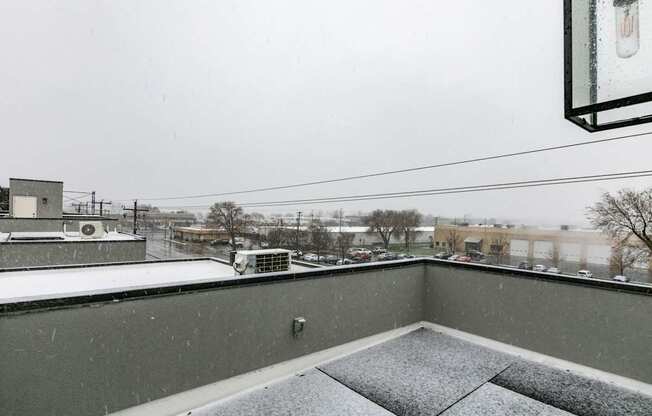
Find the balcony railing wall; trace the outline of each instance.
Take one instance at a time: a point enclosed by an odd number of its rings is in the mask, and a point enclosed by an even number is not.
[[[165,289],[165,294],[155,289],[117,293],[114,300],[105,294],[40,304],[4,305],[0,317],[0,415],[48,414],[53,415],[102,415],[378,333],[422,321],[429,321],[652,384],[652,334],[649,329],[652,312],[652,290],[605,282],[584,281],[524,271],[425,259],[259,276],[212,287],[188,285]],[[295,337],[292,330],[294,317],[305,317],[305,329]]]

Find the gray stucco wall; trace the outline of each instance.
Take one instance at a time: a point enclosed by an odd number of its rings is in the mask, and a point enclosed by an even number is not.
[[[0,217],[0,232],[4,233],[13,232],[62,232],[64,223],[66,224],[66,231],[71,232],[79,232],[79,221],[102,221],[110,230],[114,230],[117,225],[117,220],[112,218],[101,218],[88,216],[80,219],[73,219],[66,217],[62,219],[48,219],[38,218],[34,219],[28,218],[18,218]]]
[[[10,178],[10,215],[13,216],[13,196],[33,196],[37,197],[37,217],[42,218],[61,218],[63,207],[63,182],[56,182],[27,180]],[[47,198],[47,203],[43,204],[43,198]]]
[[[143,239],[131,241],[109,241],[99,242],[95,241],[77,242],[30,242],[0,243],[0,268],[30,267],[54,265],[69,265],[74,264],[141,261],[146,259],[146,241]]]
[[[419,321],[423,318],[424,264],[416,264],[401,268],[361,272],[222,289],[81,307],[0,316],[0,415],[101,415],[212,382]],[[299,338],[293,338],[291,331],[293,318],[299,316],[307,318],[305,330]]]
[[[508,274],[466,269],[452,266],[431,265],[426,269],[425,286],[425,320],[534,351],[652,384],[652,296],[623,292],[596,287],[579,286],[567,283],[514,276]]]

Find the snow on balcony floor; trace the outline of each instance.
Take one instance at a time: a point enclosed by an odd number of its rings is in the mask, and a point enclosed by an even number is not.
[[[239,394],[186,413],[196,416],[275,415],[338,415],[342,414],[471,416],[478,415],[563,416],[652,415],[652,398],[623,388],[524,360],[517,357],[426,329],[420,329],[403,336],[369,348],[278,382],[262,386],[252,391]]]

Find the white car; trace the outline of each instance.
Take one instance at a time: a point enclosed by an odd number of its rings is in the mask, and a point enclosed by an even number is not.
[[[587,270],[580,270],[577,272],[577,276],[579,277],[592,278],[593,276],[591,271]]]
[[[623,275],[617,275],[613,277],[612,280],[622,282],[629,282],[630,280],[629,278]]]
[[[548,269],[547,272],[550,273],[560,274],[561,272],[559,268],[555,267],[552,267]]]
[[[306,261],[317,262],[319,261],[319,257],[316,254],[310,253],[307,254],[303,256],[303,258]]]
[[[535,265],[532,270],[534,271],[541,272],[546,272],[547,270],[546,266],[542,265],[538,264],[540,265]]]
[[[451,261],[455,261],[460,257],[462,256],[458,255],[455,254],[451,256],[447,259]]]

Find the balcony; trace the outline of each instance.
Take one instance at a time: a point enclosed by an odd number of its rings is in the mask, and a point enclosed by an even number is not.
[[[2,296],[4,280],[38,273],[41,287],[47,279],[94,278],[104,267],[76,268],[0,273],[0,372],[0,413],[4,415],[46,414],[61,415],[99,415],[117,412],[127,415],[337,414],[402,415],[544,414],[549,415],[652,414],[652,335],[648,318],[652,315],[652,287],[471,264],[424,259],[235,277],[201,259],[196,271],[192,261],[153,262],[110,266],[129,278],[129,282],[119,279],[99,290],[74,292],[64,289],[45,291],[32,296],[24,291]],[[306,319],[302,327],[295,324],[296,318]]]

